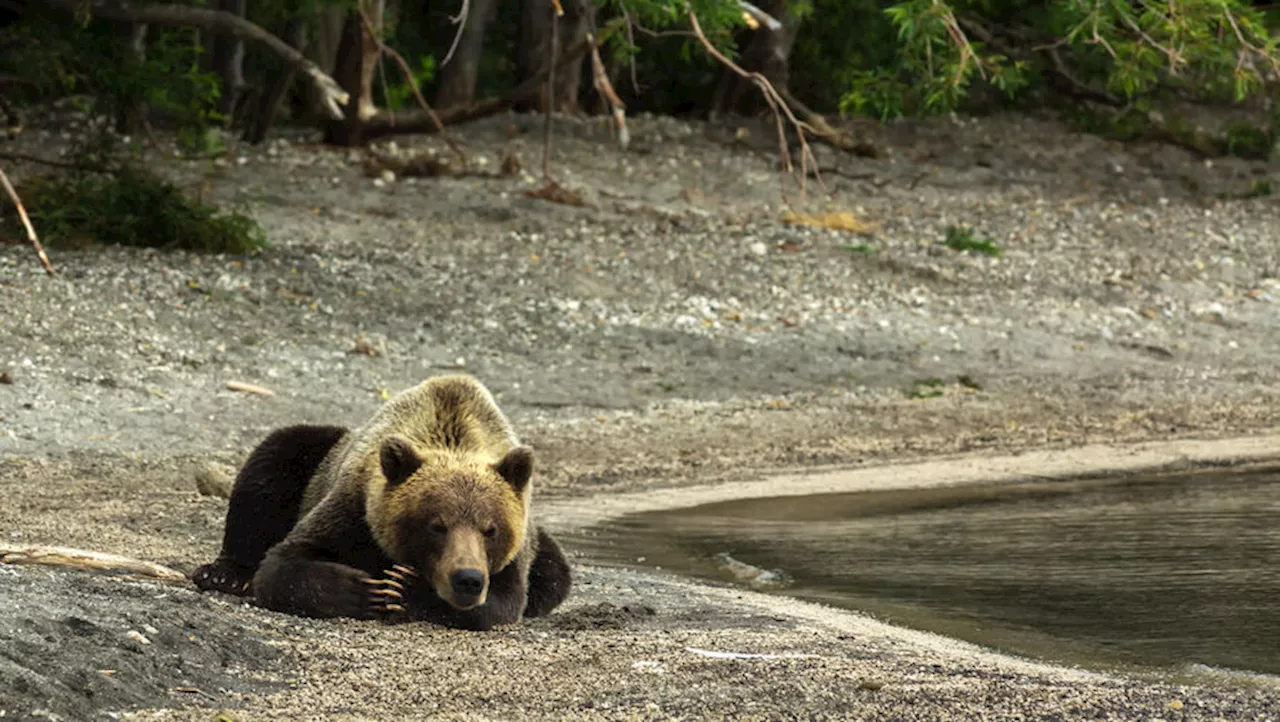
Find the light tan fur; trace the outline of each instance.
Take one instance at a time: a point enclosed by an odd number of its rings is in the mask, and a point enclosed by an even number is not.
[[[325,458],[303,496],[304,515],[329,493],[358,494],[363,498],[368,525],[376,541],[391,558],[410,565],[415,561],[406,549],[406,518],[412,515],[412,535],[428,535],[436,523],[448,529],[443,554],[430,579],[440,597],[453,604],[448,576],[454,569],[477,568],[494,573],[520,557],[532,559],[530,510],[532,481],[518,494],[495,469],[495,465],[521,444],[487,388],[467,375],[436,376],[391,398],[365,425],[343,438]],[[388,440],[400,438],[421,461],[421,466],[401,483],[389,489],[379,452]],[[484,530],[495,525],[499,528],[487,551]],[[483,603],[489,587],[487,579],[479,603]]]

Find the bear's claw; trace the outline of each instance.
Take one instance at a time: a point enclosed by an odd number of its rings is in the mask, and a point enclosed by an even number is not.
[[[222,558],[200,567],[190,577],[195,586],[202,591],[216,591],[239,596],[248,596],[255,570],[239,566]]]
[[[402,614],[406,610],[403,604],[406,591],[405,586],[418,576],[412,568],[401,565],[395,565],[391,569],[385,570],[383,578],[365,580],[369,588],[370,601],[375,610],[383,616]]]

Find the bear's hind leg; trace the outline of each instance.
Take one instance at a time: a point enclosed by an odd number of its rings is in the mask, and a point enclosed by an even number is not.
[[[248,595],[253,576],[268,550],[284,539],[297,522],[304,492],[311,478],[327,454],[348,431],[344,428],[331,426],[297,425],[276,430],[257,446],[241,468],[231,493],[220,554],[215,561],[200,567],[192,574],[192,580],[200,590]]]
[[[523,616],[532,618],[546,615],[562,603],[567,597],[572,585],[572,580],[570,568],[557,542],[543,528],[538,528],[537,553],[529,569],[526,605]]]

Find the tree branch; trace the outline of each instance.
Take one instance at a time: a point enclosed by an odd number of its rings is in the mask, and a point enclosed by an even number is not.
[[[709,54],[739,76],[752,81],[759,87],[775,118],[779,140],[781,161],[786,175],[794,170],[790,151],[787,145],[784,123],[784,114],[797,134],[800,145],[800,187],[803,200],[808,172],[812,168],[816,178],[825,192],[826,186],[805,135],[805,130],[814,130],[810,125],[798,119],[771,82],[762,73],[746,71],[715,48],[703,31],[695,13],[690,10],[688,14],[693,31]],[[781,191],[784,202],[791,203],[787,197],[784,174]]]
[[[462,7],[457,17],[450,18],[450,22],[458,26],[455,36],[446,55],[440,64],[441,67],[449,63],[452,58],[461,39],[466,23],[469,12],[469,0],[463,0]]]
[[[500,112],[515,104],[534,97],[541,91],[542,84],[550,71],[544,67],[514,88],[499,96],[486,99],[466,107],[445,109],[435,114],[442,125],[450,125],[489,116]],[[369,140],[388,135],[432,132],[437,130],[435,122],[423,111],[396,114],[394,118],[388,113],[381,111],[365,123],[364,137]],[[556,67],[558,69],[581,59],[593,46],[589,38],[561,54]]]
[[[410,86],[418,103],[423,111],[431,121],[435,130],[439,132],[464,165],[467,161],[467,155],[446,131],[440,117],[429,105],[422,94],[412,70],[402,55],[384,43],[376,32],[371,20],[368,15],[362,7],[357,7],[366,31],[375,41],[381,54],[390,56],[396,61]],[[394,112],[390,110],[393,124],[398,121]]]
[[[47,274],[51,276],[57,275],[37,235],[19,196],[2,169],[0,169],[0,181],[9,197],[16,207],[29,239],[35,251]]]
[[[326,108],[333,119],[343,119],[341,107],[349,102],[349,95],[327,74],[314,63],[284,41],[255,24],[231,13],[195,7],[163,4],[134,6],[123,0],[48,0],[49,4],[73,14],[83,13],[86,9],[91,15],[110,20],[174,27],[193,27],[258,43],[306,76],[321,95]]]

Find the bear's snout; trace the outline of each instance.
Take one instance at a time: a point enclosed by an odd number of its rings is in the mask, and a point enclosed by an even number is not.
[[[462,607],[472,606],[478,602],[485,589],[486,575],[482,570],[476,569],[460,569],[450,574],[450,583],[454,605]]]

